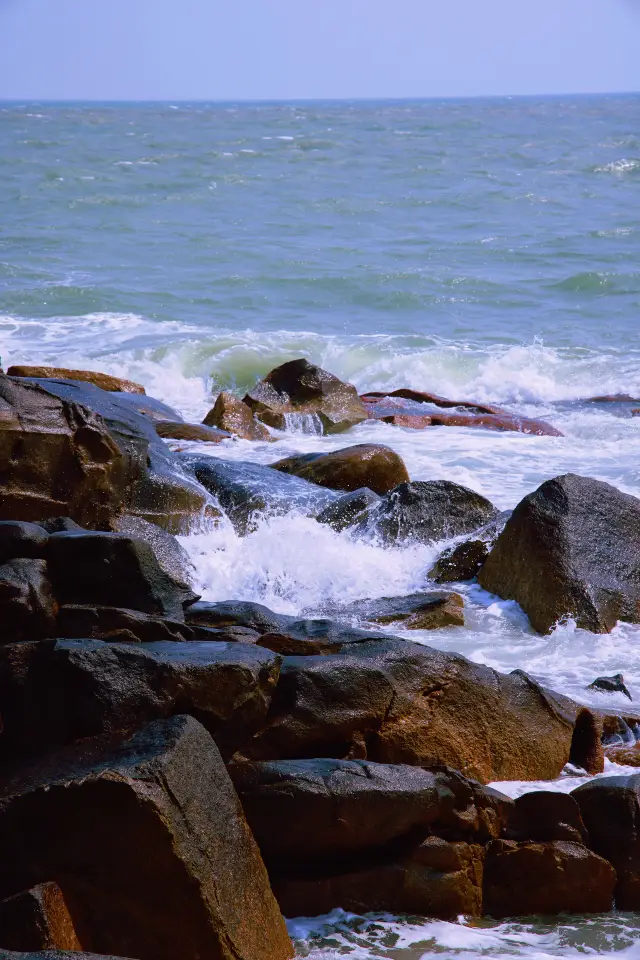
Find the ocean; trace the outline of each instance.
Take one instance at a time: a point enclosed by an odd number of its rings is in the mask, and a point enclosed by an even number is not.
[[[584,403],[590,396],[624,393],[640,399],[640,95],[617,96],[377,102],[214,104],[106,104],[0,103],[0,353],[3,364],[31,362],[96,369],[137,380],[188,419],[201,420],[221,387],[242,393],[275,365],[303,355],[365,391],[410,387],[464,400],[491,402],[554,424],[565,436],[543,437],[446,427],[415,431],[371,421],[333,438],[290,432],[275,444],[229,441],[215,448],[215,456],[268,463],[294,452],[335,449],[363,441],[387,443],[401,454],[413,479],[452,479],[487,495],[499,508],[510,508],[544,480],[569,471],[589,475],[640,497],[640,417],[630,417],[629,405]],[[182,539],[194,563],[194,580],[205,599],[251,599],[286,613],[323,612],[335,601],[406,594],[422,588],[438,547],[381,548],[292,514],[266,521],[242,540],[229,524]],[[632,915],[503,924],[426,922],[417,918],[357,918],[337,913],[321,920],[291,922],[300,956],[413,959],[422,958],[640,956],[640,926]],[[537,679],[588,704],[623,706],[624,696],[585,689],[596,676],[622,672],[634,698],[640,697],[640,626],[620,625],[609,635],[595,636],[566,623],[544,638],[533,633],[521,609],[470,585],[464,587],[468,626],[410,636],[504,671],[522,667]]]

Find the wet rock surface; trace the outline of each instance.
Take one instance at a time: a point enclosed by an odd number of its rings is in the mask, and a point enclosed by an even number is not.
[[[429,630],[452,626],[464,626],[464,601],[460,594],[434,591],[430,593],[417,593],[406,597],[384,598],[373,600],[358,601],[339,608],[337,612],[339,616],[356,617],[379,625],[400,624],[406,629]]]
[[[486,498],[464,487],[449,481],[415,481],[401,484],[371,507],[365,515],[358,520],[354,528],[357,533],[379,536],[385,544],[416,541],[426,544],[472,532],[495,518],[497,514],[495,507]]]
[[[598,633],[609,632],[618,620],[640,623],[640,501],[600,481],[569,474],[546,482],[519,503],[496,542],[479,574],[479,582],[485,589],[506,599],[516,600],[527,613],[534,629],[546,634],[562,619],[573,618],[580,627]]]
[[[629,700],[633,699],[628,689],[625,684],[623,675],[619,673],[609,677],[598,677],[589,685],[588,689],[594,689],[606,692],[622,692]]]
[[[362,488],[344,495],[332,503],[316,516],[317,521],[328,525],[338,532],[342,531],[353,525],[357,520],[365,516],[368,508],[380,501],[380,497],[367,488]]]
[[[57,605],[52,586],[48,576],[47,565],[44,560],[30,559],[14,559],[0,565],[0,608],[2,612],[2,629],[1,642],[6,643],[45,638],[51,635],[54,628]]]
[[[0,787],[0,854],[6,867],[0,879],[0,891],[4,896],[49,876],[64,875],[74,921],[83,946],[106,953],[129,954],[144,960],[201,960],[202,956],[218,960],[284,960],[293,954],[284,924],[270,890],[266,871],[219,753],[209,734],[191,717],[178,717],[147,726],[128,741],[89,741],[59,756],[53,768],[50,761],[3,778]]]
[[[213,407],[206,416],[203,422],[206,427],[216,428],[243,439],[254,441],[270,441],[274,439],[265,425],[256,418],[251,407],[238,398],[224,391],[219,394]]]
[[[360,399],[354,386],[344,382],[328,372],[302,359],[288,362],[273,370],[244,397],[244,403],[251,408],[258,418],[267,424],[278,429],[284,429],[287,424],[287,416],[293,414],[316,417],[324,433],[339,433],[367,419],[370,415]]]
[[[429,572],[429,578],[438,583],[462,582],[470,580],[476,577],[487,558],[491,549],[511,515],[511,511],[503,511],[489,523],[479,529],[469,538],[444,550]]]
[[[7,372],[7,376],[22,378],[55,379],[65,379],[86,382],[108,392],[121,392],[145,395],[145,388],[132,381],[119,378],[100,372],[43,366],[10,366]]]
[[[172,439],[189,441],[219,443],[231,437],[231,432],[204,425],[160,420],[155,422],[155,428],[158,435],[164,439]]]
[[[333,489],[351,492],[366,488],[379,495],[385,494],[400,484],[409,481],[409,476],[405,465],[399,455],[387,447],[377,444],[361,444],[328,453],[310,453],[287,458],[270,465],[275,469],[285,473],[300,477],[313,483]]]

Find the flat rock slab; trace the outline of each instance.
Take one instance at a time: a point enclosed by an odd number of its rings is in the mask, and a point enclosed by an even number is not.
[[[279,675],[280,657],[254,644],[218,642],[109,643],[98,640],[62,640],[0,647],[0,691],[4,726],[0,749],[6,753],[38,752],[85,737],[136,729],[146,722],[186,711],[199,719],[215,738],[222,753],[228,757],[262,728]]]
[[[465,622],[464,615],[464,602],[462,597],[456,593],[434,591],[430,593],[418,593],[405,597],[383,598],[372,600],[357,601],[339,608],[336,612],[337,616],[355,617],[382,625],[398,623],[407,629],[428,630],[452,626],[463,626]]]
[[[0,785],[0,856],[4,865],[0,888],[3,894],[50,876],[63,875],[79,936],[94,950],[152,960],[285,960],[293,954],[282,918],[271,893],[266,871],[219,752],[209,734],[190,716],[152,723],[126,742],[90,741],[6,778]]]

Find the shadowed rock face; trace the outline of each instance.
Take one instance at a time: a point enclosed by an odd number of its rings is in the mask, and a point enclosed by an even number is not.
[[[429,543],[450,538],[471,532],[493,520],[497,514],[495,507],[484,497],[464,487],[449,481],[414,481],[401,484],[376,503],[358,520],[353,529],[357,532],[376,534],[389,544],[411,541]]]
[[[331,374],[303,359],[286,363],[273,370],[244,397],[244,403],[251,408],[258,418],[269,425],[279,429],[286,428],[286,414],[315,415],[319,420],[325,433],[339,433],[358,423],[368,419],[369,415],[354,386],[343,382]]]
[[[64,397],[57,397],[33,381],[11,379],[0,373],[0,519],[31,521],[66,515],[89,527],[99,527],[118,514],[141,475],[141,464],[120,447],[102,418],[90,409]]]
[[[378,444],[361,444],[325,454],[313,453],[290,457],[279,461],[271,465],[276,470],[300,477],[313,483],[333,489],[352,492],[365,487],[377,494],[387,493],[401,483],[409,481],[409,476],[401,457],[389,448]]]
[[[75,951],[82,950],[61,889],[56,883],[50,882],[40,884],[0,902],[0,942],[7,948],[20,951],[56,949]]]
[[[9,645],[0,648],[0,691],[4,728],[0,741],[0,753],[5,756],[41,752],[82,738],[134,729],[150,721],[184,711],[198,718],[215,738],[222,753],[228,758],[262,728],[279,675],[280,659],[270,651],[252,644],[217,642],[190,642],[114,643],[97,640],[62,640]]]
[[[368,508],[380,501],[380,497],[367,488],[362,488],[346,494],[324,509],[316,518],[317,522],[326,524],[338,532],[347,529],[366,514]]]
[[[116,957],[107,957],[103,955],[91,954],[86,953],[51,950],[25,953],[4,950],[0,948],[0,960],[132,960],[132,958]]]
[[[219,443],[231,436],[229,432],[200,424],[196,424],[168,421],[155,421],[155,428],[158,435],[164,439]]]
[[[548,633],[558,621],[571,617],[583,628],[598,633],[609,632],[618,620],[640,623],[640,501],[603,482],[569,474],[546,482],[519,503],[496,542],[479,575],[479,582],[486,589],[506,599],[516,600],[523,607],[535,629],[542,633]]]
[[[429,577],[438,583],[448,583],[466,581],[476,577],[487,558],[491,549],[511,515],[511,511],[503,511],[493,520],[479,529],[469,539],[445,549],[429,572]]]
[[[204,510],[208,502],[207,494],[194,479],[185,472],[176,456],[171,453],[154,428],[153,419],[181,419],[170,408],[150,398],[124,393],[109,393],[89,383],[54,379],[16,379],[13,384],[20,384],[23,389],[37,389],[75,411],[79,405],[91,412],[120,460],[120,469],[124,476],[112,498],[115,502],[108,511],[103,510],[99,522],[93,519],[88,505],[82,510],[59,503],[55,508],[34,516],[21,515],[18,519],[43,519],[47,516],[69,516],[87,528],[103,528],[124,509],[174,532],[181,532]],[[83,491],[82,503],[100,498],[100,486],[97,482],[93,491],[90,485]],[[100,464],[107,457],[100,446],[94,457]]]
[[[27,640],[36,640],[52,636],[54,629],[57,604],[47,572],[47,565],[43,560],[33,559],[13,559],[0,566],[0,609],[2,613],[2,628],[0,636],[0,643],[12,643]]]
[[[216,498],[239,534],[243,535],[255,528],[257,514],[285,515],[293,511],[314,517],[339,497],[338,493],[294,476],[288,476],[265,466],[243,461],[226,461],[212,457],[185,456],[184,461],[194,473],[199,482]]]
[[[286,960],[293,954],[283,921],[270,890],[266,871],[217,748],[203,727],[190,717],[179,717],[151,724],[126,741],[89,741],[16,775],[6,776],[0,784],[0,853],[3,863],[0,892],[5,895],[48,876],[63,875],[73,919],[82,945],[99,951],[153,960]]]

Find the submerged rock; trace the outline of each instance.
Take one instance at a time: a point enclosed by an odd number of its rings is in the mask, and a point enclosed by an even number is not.
[[[227,461],[211,457],[199,457],[191,455],[184,458],[198,480],[218,501],[238,533],[243,536],[254,529],[259,515],[279,516],[295,512],[314,517],[339,497],[337,493],[299,478],[282,474],[266,466],[242,461]]]
[[[528,615],[534,629],[547,634],[560,621],[574,617],[579,627],[598,633],[609,632],[618,620],[640,623],[640,501],[603,482],[570,474],[543,483],[519,503],[496,542],[478,576],[481,586],[505,599],[516,600]]]
[[[56,379],[65,379],[86,382],[108,392],[121,392],[145,395],[144,387],[132,381],[116,377],[100,372],[43,366],[10,366],[7,372],[8,376],[21,378]]]
[[[622,692],[629,700],[633,699],[629,691],[624,682],[623,674],[619,673],[610,677],[597,677],[588,687],[588,689],[594,689],[609,692]]]
[[[373,600],[356,601],[335,611],[341,616],[356,616],[369,622],[383,625],[396,623],[400,623],[407,629],[428,630],[451,626],[463,626],[465,622],[464,615],[464,600],[458,593],[433,592],[429,593],[417,593],[406,597],[384,598]]]
[[[73,951],[80,951],[81,947],[62,891],[55,882],[40,883],[30,889],[16,894],[0,902],[0,943],[9,950],[24,951],[38,951],[54,949]]]
[[[401,457],[388,447],[378,444],[361,444],[328,453],[313,453],[294,456],[282,460],[270,465],[276,470],[300,477],[313,483],[333,489],[351,492],[367,488],[380,495],[388,492],[401,483],[409,481],[409,476]]]
[[[206,416],[203,422],[205,426],[222,430],[246,440],[257,441],[270,441],[274,439],[265,425],[255,418],[252,408],[238,398],[227,392],[221,392],[218,396],[214,406]]]
[[[265,869],[218,750],[208,733],[192,717],[176,717],[151,724],[127,741],[89,741],[5,778],[0,784],[0,855],[3,865],[0,887],[1,895],[62,873],[76,929],[96,950],[154,960],[288,960],[293,953],[282,918],[272,895]]]
[[[359,533],[372,533],[380,537],[386,545],[411,541],[430,543],[469,533],[483,526],[496,517],[497,510],[485,497],[467,488],[449,481],[437,481],[415,481],[401,484],[383,498],[380,503],[373,505],[364,516],[357,521],[353,530]]]
[[[470,580],[477,576],[491,549],[511,515],[511,511],[504,511],[483,527],[479,529],[468,539],[444,550],[428,574],[429,578],[438,583],[462,582]]]
[[[369,415],[354,386],[343,382],[333,375],[302,358],[284,364],[273,370],[244,397],[244,401],[263,422],[278,429],[286,429],[288,414],[314,415],[319,421],[324,433],[339,433],[367,419]]]
[[[341,532],[351,526],[364,515],[370,506],[379,502],[381,498],[367,488],[362,488],[344,495],[324,509],[316,518],[317,522],[326,524],[337,532]]]

